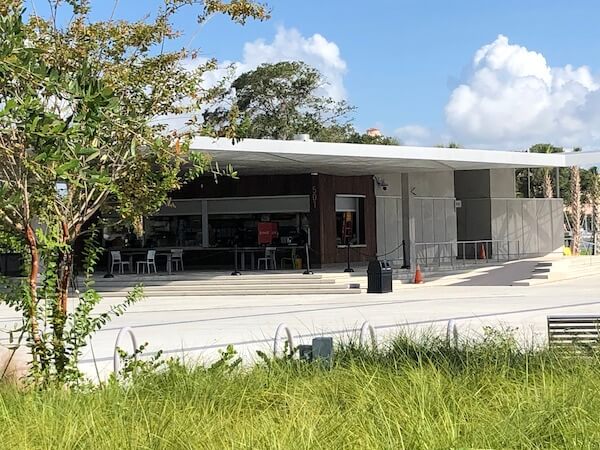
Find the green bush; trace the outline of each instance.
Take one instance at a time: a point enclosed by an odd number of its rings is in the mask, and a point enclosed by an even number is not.
[[[332,448],[433,449],[452,448],[596,448],[600,439],[600,360],[594,355],[576,358],[546,350],[519,349],[510,337],[488,330],[482,341],[451,347],[444,340],[433,337],[417,340],[400,336],[384,348],[374,351],[347,344],[337,349],[335,363],[331,370],[293,359],[264,360],[249,368],[238,365],[230,350],[224,353],[225,362],[209,367],[186,367],[174,361],[122,384],[114,382],[89,391],[52,390],[21,392],[7,388],[0,392],[0,422],[2,426],[1,448],[149,448],[156,449],[187,448]]]

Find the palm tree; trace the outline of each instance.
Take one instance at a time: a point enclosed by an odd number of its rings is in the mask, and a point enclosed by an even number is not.
[[[592,167],[589,171],[592,177],[591,183],[591,187],[589,197],[589,202],[593,209],[593,229],[594,247],[596,248],[598,241],[598,237],[600,233],[600,175],[597,167]]]
[[[581,242],[581,220],[582,216],[581,193],[581,188],[580,171],[578,166],[572,166],[570,170],[571,172],[571,181],[570,185],[571,191],[571,205],[570,205],[572,220],[572,253],[575,255],[579,254]]]
[[[543,182],[544,196],[546,198],[553,198],[554,194],[554,190],[551,176],[550,172],[551,173],[550,169],[545,168],[547,169],[544,169],[544,178]]]
[[[545,198],[554,198],[554,192],[551,174],[551,170],[549,168],[545,168],[543,172],[543,189]],[[549,144],[548,143],[542,151],[542,152],[547,154],[556,152],[556,148]]]

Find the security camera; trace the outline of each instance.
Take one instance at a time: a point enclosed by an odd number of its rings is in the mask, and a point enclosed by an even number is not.
[[[383,178],[379,178],[375,176],[373,176],[373,178],[378,187],[380,187],[382,190],[387,191],[389,185],[387,184]]]

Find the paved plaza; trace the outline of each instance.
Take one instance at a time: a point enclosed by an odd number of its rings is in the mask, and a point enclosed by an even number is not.
[[[148,342],[148,353],[162,349],[167,356],[182,356],[188,361],[211,361],[229,344],[233,344],[246,361],[251,361],[257,350],[270,351],[277,326],[285,322],[294,334],[295,344],[309,343],[314,335],[332,335],[339,339],[356,336],[361,325],[365,320],[371,323],[381,341],[402,329],[415,331],[432,330],[443,333],[450,318],[456,320],[460,333],[475,336],[486,326],[517,328],[517,336],[524,342],[542,343],[546,337],[546,315],[561,313],[600,313],[600,275],[528,287],[494,286],[469,286],[401,285],[389,294],[321,295],[293,296],[277,295],[273,296],[201,297],[150,297],[130,308],[125,315],[116,319],[106,328],[95,335],[82,360],[82,368],[92,377],[96,377],[96,366],[103,378],[112,369],[112,355],[116,337],[121,327],[131,327],[140,343]],[[18,320],[18,316],[3,306],[0,310],[0,324],[5,327]],[[102,304],[103,309],[117,303],[118,299],[105,299]],[[123,347],[129,349],[130,343],[124,340]]]

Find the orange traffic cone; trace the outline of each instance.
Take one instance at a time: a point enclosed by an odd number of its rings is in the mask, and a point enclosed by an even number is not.
[[[414,284],[420,284],[424,283],[424,278],[420,268],[420,265],[417,264],[414,279]]]
[[[479,245],[481,246],[480,247],[478,256],[480,260],[484,260],[487,259],[486,254],[485,248],[483,243]]]

